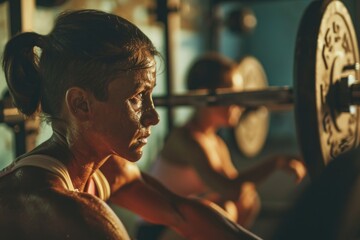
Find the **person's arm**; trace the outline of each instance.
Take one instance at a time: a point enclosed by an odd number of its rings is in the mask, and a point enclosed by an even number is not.
[[[225,199],[237,201],[241,192],[241,185],[246,182],[250,182],[256,185],[261,183],[265,180],[276,170],[280,169],[285,170],[294,174],[298,181],[302,179],[306,173],[305,166],[293,156],[276,156],[270,157],[256,166],[232,176],[226,176],[223,171],[226,171],[223,162],[221,171],[215,163],[219,161],[213,158],[219,157],[213,154],[213,149],[207,147],[194,139],[186,139],[188,140],[181,145],[181,150],[182,158],[186,158],[189,163],[195,168],[197,172],[209,188],[218,193]],[[229,163],[225,166],[233,172],[235,171],[232,166],[230,156],[226,159],[221,160]],[[164,148],[163,155],[167,159],[172,157],[172,153],[165,149]],[[168,146],[172,143],[167,142]]]
[[[109,163],[101,169],[109,181],[113,193],[110,199],[111,202],[127,209],[137,214],[146,220],[152,223],[166,225],[188,239],[211,240],[225,239],[229,240],[234,239],[259,239],[258,237],[241,227],[232,222],[210,207],[201,202],[194,199],[180,197],[171,192],[155,179],[145,174],[141,173],[134,163],[118,161],[109,158]],[[118,173],[115,177],[115,168],[119,169]],[[107,169],[111,169],[112,173],[109,175]]]
[[[300,182],[304,178],[306,174],[306,169],[304,164],[297,156],[285,155],[276,155],[268,157],[259,164],[258,165],[240,173],[238,178],[244,181],[248,181],[256,183],[254,184],[259,184],[265,180],[271,174],[276,170],[282,170],[294,175],[296,182]]]

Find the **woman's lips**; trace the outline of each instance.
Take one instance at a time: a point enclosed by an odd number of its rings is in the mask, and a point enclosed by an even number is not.
[[[144,138],[140,138],[137,140],[141,143],[146,144],[148,141],[147,137],[142,137]]]

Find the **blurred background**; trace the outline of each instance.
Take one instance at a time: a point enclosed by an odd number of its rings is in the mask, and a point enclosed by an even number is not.
[[[188,68],[195,58],[208,51],[218,51],[236,61],[247,55],[252,55],[260,61],[264,68],[270,86],[293,86],[294,51],[297,32],[301,16],[312,0],[232,0],[64,0],[0,0],[0,46],[1,52],[8,38],[20,31],[35,31],[45,35],[51,30],[55,17],[61,12],[68,9],[82,9],[86,8],[97,9],[117,14],[131,21],[147,34],[164,56],[164,60],[159,61],[159,69],[154,96],[181,93],[185,92],[185,77]],[[235,164],[241,171],[259,162],[266,155],[279,153],[300,154],[298,144],[293,110],[271,113],[269,130],[264,147],[259,154],[251,158],[244,156],[237,146],[232,129],[222,129],[219,133],[229,146]],[[294,179],[282,172],[275,172],[259,189],[262,205],[262,209],[259,217],[252,228],[253,232],[264,238],[270,235],[283,213],[290,207],[296,197],[309,182],[309,178],[299,185],[295,185]],[[191,107],[180,107],[169,109],[158,107],[161,123],[154,128],[143,157],[137,164],[146,172],[156,157],[169,130],[185,121],[191,112]],[[18,155],[27,149],[21,146],[27,133],[21,123],[9,124],[0,122],[0,168],[7,166]],[[356,0],[343,0],[349,10],[358,33],[360,19],[360,3]],[[123,221],[129,232],[133,233],[136,216],[120,208],[112,206]],[[35,140],[36,145],[47,139],[52,133],[50,127],[43,123]],[[3,73],[0,69],[0,93],[3,97],[7,89]]]

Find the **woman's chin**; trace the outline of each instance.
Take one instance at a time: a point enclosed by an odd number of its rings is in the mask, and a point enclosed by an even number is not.
[[[140,160],[143,154],[143,150],[141,150],[143,149],[139,150],[135,152],[134,152],[128,156],[127,160],[131,162],[136,162]]]

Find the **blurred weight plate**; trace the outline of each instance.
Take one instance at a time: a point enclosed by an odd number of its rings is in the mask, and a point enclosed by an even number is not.
[[[267,137],[269,125],[269,112],[267,108],[263,107],[259,107],[255,109],[246,109],[242,115],[237,126],[234,129],[234,135],[239,149],[242,154],[247,157],[254,157],[261,151]],[[238,68],[243,78],[244,84],[244,90],[248,91],[264,89],[268,87],[267,77],[263,68],[259,61],[255,58],[251,56],[246,56],[240,62]]]
[[[318,177],[327,163],[337,156],[357,146],[359,137],[359,108],[355,107],[352,111],[344,112],[337,109],[334,103],[340,96],[336,96],[336,84],[343,78],[351,76],[356,80],[360,79],[359,72],[354,66],[359,62],[359,52],[356,34],[350,15],[344,4],[340,1],[315,1],[310,4],[303,15],[297,37],[295,57],[295,76],[294,80],[295,100],[295,112],[297,124],[297,134],[303,157],[312,178]]]

